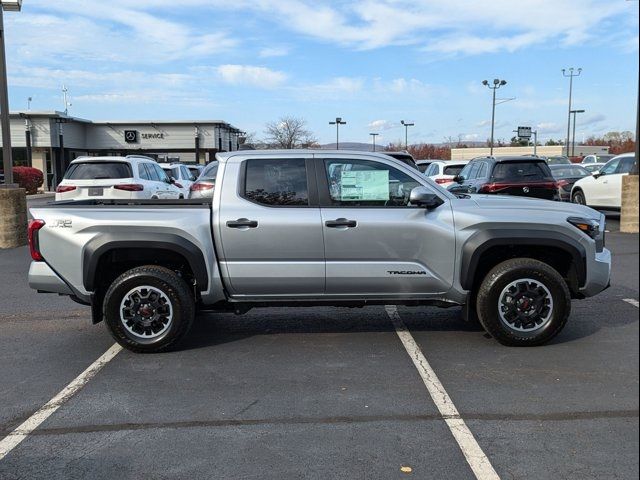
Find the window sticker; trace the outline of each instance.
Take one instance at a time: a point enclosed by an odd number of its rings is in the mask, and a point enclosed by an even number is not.
[[[387,201],[390,199],[389,184],[389,170],[370,170],[368,171],[341,171],[341,178],[340,201],[374,201],[376,200]]]

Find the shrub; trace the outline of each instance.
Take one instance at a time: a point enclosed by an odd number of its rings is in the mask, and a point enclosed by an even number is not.
[[[42,171],[31,167],[14,167],[13,172],[14,182],[18,184],[21,188],[25,188],[28,194],[33,194],[37,193],[37,189],[43,185],[44,181],[44,177]]]

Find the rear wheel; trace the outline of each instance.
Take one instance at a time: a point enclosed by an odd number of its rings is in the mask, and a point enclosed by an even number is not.
[[[572,194],[572,202],[578,204],[583,205],[587,205],[586,198],[583,191],[582,190],[578,190]]]
[[[558,334],[565,325],[571,311],[571,294],[564,279],[555,269],[540,261],[527,258],[518,258],[503,262],[490,271],[481,284],[478,292],[477,309],[479,320],[486,331],[502,344],[512,346],[534,346],[546,343]]]
[[[111,334],[119,344],[130,350],[142,353],[168,350],[180,341],[188,332],[193,322],[195,311],[194,299],[186,282],[171,270],[163,267],[150,265],[135,268],[123,273],[111,285],[104,296],[103,311],[105,322]]]

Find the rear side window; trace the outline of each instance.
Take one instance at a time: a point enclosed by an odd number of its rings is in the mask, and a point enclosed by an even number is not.
[[[456,176],[460,174],[464,167],[464,165],[451,165],[449,166],[445,166],[444,169],[444,175],[449,175]]]
[[[147,172],[147,174],[150,180],[155,181],[160,181],[160,178],[157,171],[154,169],[152,164],[148,163],[144,163],[143,165]]]
[[[66,179],[81,180],[106,179],[117,179],[130,178],[133,176],[131,168],[128,163],[120,162],[85,162],[83,163],[75,163],[70,166],[65,176]]]
[[[246,160],[245,165],[245,183],[242,197],[261,205],[275,206],[305,206],[309,205],[306,166],[304,159],[276,159],[272,160]]]
[[[547,164],[542,161],[517,161],[513,162],[500,162],[495,165],[492,176],[495,181],[517,181],[545,180],[554,179]]]
[[[142,179],[146,180],[150,180],[150,178],[147,169],[146,169],[144,164],[139,164],[138,167],[139,178]]]

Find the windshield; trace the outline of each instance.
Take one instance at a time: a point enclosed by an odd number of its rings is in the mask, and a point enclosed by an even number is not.
[[[65,175],[65,179],[82,180],[105,179],[115,179],[132,178],[132,172],[128,163],[120,162],[79,162],[71,165]]]
[[[199,179],[216,179],[219,164],[220,163],[216,161],[207,165],[204,169],[200,175]]]
[[[563,165],[559,166],[553,166],[551,169],[553,175],[555,179],[572,178],[582,178],[590,175],[589,171],[587,171],[584,167],[577,165]]]
[[[516,161],[512,162],[502,162],[495,165],[492,177],[494,181],[525,181],[546,180],[553,179],[551,172],[544,161]]]
[[[466,165],[462,165],[458,164],[459,165],[448,165],[444,167],[443,174],[446,175],[450,175],[455,176],[459,175],[465,166]]]

